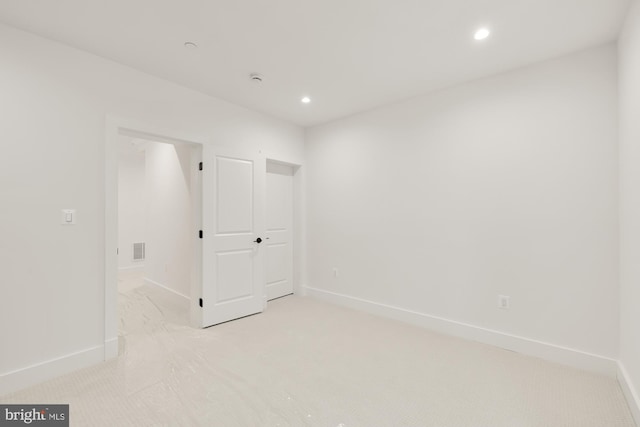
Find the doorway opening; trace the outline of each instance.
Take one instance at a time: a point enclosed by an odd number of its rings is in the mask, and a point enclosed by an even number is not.
[[[129,300],[130,306],[145,303],[150,310],[157,312],[162,304],[173,304],[171,321],[180,325],[198,326],[197,296],[201,285],[201,243],[194,231],[201,227],[202,183],[198,174],[198,165],[202,161],[203,141],[163,130],[151,129],[144,124],[108,117],[105,154],[105,330],[105,360],[117,357],[121,348],[119,336],[127,316],[118,308],[119,290],[138,297]],[[152,289],[158,304],[153,307],[154,301],[140,294],[141,288]],[[149,318],[148,313],[128,318],[130,327],[140,319]],[[143,314],[145,307],[138,307]]]
[[[198,184],[192,173],[192,156],[197,150],[197,146],[192,144],[179,144],[123,135],[118,144],[118,305],[119,331],[120,337],[135,333],[147,333],[170,322],[174,326],[187,326],[189,322],[189,303],[191,299],[191,277],[194,264],[194,199]]]
[[[260,151],[239,149],[212,144],[206,139],[186,136],[163,129],[149,129],[148,125],[116,118],[107,118],[107,131],[105,185],[105,359],[116,357],[119,351],[118,285],[119,266],[122,274],[142,275],[144,285],[154,285],[157,290],[168,287],[170,293],[183,300],[188,307],[188,315],[183,312],[181,319],[188,317],[190,326],[201,328],[264,310],[267,301],[266,284],[287,283],[286,293],[304,293],[303,276],[303,219],[302,178],[299,165],[269,159]],[[139,153],[130,162],[141,163],[142,151],[148,152],[153,144],[173,150],[174,158],[182,148],[191,155],[188,159],[177,156],[183,184],[189,181],[191,215],[190,233],[185,241],[192,241],[189,285],[170,283],[172,275],[185,277],[186,263],[179,267],[161,262],[151,269],[152,256],[160,254],[154,242],[155,234],[143,233],[122,239],[118,225],[118,147],[122,145]],[[267,163],[270,175],[293,181],[281,195],[290,198],[278,208],[280,213],[287,212],[283,217],[294,218],[283,226],[274,220],[270,232],[275,234],[267,236],[265,207]],[[160,214],[171,208],[153,207],[147,199],[144,209],[137,211],[147,225],[149,213]],[[292,230],[288,238],[278,242],[275,233],[288,229]],[[264,264],[267,250],[271,251],[273,267]],[[245,311],[241,305],[250,300],[256,303]],[[275,248],[268,249],[261,238],[274,243]],[[130,198],[142,199],[133,190]],[[162,232],[169,227],[168,223],[161,223]],[[177,253],[183,256],[187,248]],[[179,239],[173,237],[172,246]],[[162,202],[175,199],[165,198]],[[130,288],[138,285],[129,283]]]

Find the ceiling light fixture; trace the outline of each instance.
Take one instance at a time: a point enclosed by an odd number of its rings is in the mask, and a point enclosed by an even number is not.
[[[490,33],[489,29],[485,28],[481,28],[477,30],[474,35],[474,39],[479,41],[482,40],[486,39],[490,34]]]
[[[307,96],[306,96],[301,99],[301,102],[307,104],[311,102],[311,99]]]
[[[184,47],[190,49],[195,49],[199,46],[195,43],[190,41],[188,41],[184,43]]]

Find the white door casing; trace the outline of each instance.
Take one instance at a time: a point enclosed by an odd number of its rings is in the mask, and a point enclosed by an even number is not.
[[[294,172],[293,167],[268,161],[266,175],[266,238],[266,291],[268,300],[278,298],[293,293],[293,178]]]
[[[202,326],[206,327],[260,312],[265,308],[264,265],[265,242],[257,243],[258,238],[264,240],[266,160],[261,154],[206,146],[202,149],[204,162],[202,174],[203,206],[202,297]]]

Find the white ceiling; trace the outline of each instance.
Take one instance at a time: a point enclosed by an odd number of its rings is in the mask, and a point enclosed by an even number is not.
[[[441,88],[615,40],[631,0],[54,0],[0,0],[0,21],[85,50],[208,94],[306,126],[318,124]],[[472,34],[480,26],[488,26],[493,32],[485,42],[476,42]],[[248,77],[252,71],[265,75],[263,84],[252,83]],[[186,49],[183,45],[186,40],[199,44],[199,49]],[[300,101],[303,94],[311,97],[312,103],[303,106]]]

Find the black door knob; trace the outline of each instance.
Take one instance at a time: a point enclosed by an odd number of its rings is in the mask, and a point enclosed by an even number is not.
[[[262,240],[259,236],[254,242],[258,243],[258,244],[262,242]]]

